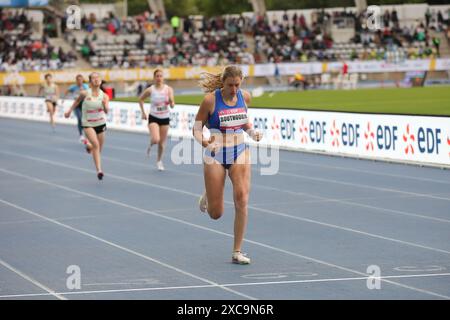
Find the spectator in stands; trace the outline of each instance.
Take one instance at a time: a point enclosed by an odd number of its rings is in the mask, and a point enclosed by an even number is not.
[[[57,36],[56,26],[55,19],[52,17],[48,15],[45,15],[44,18],[44,34],[48,36],[49,37],[53,38]]]
[[[91,52],[89,46],[87,44],[83,44],[81,47],[81,53],[84,58],[88,58],[91,54]]]
[[[348,74],[348,69],[349,67],[346,61],[342,61],[342,72],[341,72],[343,77],[347,76]]]
[[[192,19],[189,17],[188,17],[184,19],[183,26],[183,31],[186,33],[191,33],[191,31],[193,27]]]
[[[397,28],[399,24],[399,21],[396,9],[394,8],[391,14],[391,19],[395,27]]]
[[[448,44],[450,45],[450,25],[448,26],[447,27],[446,35]]]
[[[171,25],[173,29],[173,32],[176,33],[177,33],[179,27],[180,21],[179,17],[175,15],[171,19]]]
[[[307,90],[309,84],[305,77],[300,72],[296,72],[294,76],[289,79],[289,85],[294,87],[298,89],[298,88],[303,87],[303,90]]]
[[[421,42],[426,40],[426,36],[425,31],[426,31],[424,26],[421,22],[417,28],[416,27],[415,36],[416,40]]]
[[[383,20],[384,26],[385,28],[389,28],[390,20],[391,18],[389,10],[385,10],[385,13],[383,15]]]
[[[427,28],[429,27],[432,15],[429,7],[428,7],[425,13],[426,27]]]
[[[145,41],[145,34],[144,32],[140,32],[140,34],[137,46],[138,46],[139,49],[142,50],[144,49]]]
[[[432,41],[434,46],[436,50],[437,57],[440,57],[440,39],[437,37],[433,37]]]
[[[282,80],[280,71],[279,66],[276,62],[274,69],[274,82],[275,86],[279,86],[282,85]]]

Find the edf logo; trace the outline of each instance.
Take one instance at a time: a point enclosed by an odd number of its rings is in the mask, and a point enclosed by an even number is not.
[[[110,123],[113,121],[114,117],[114,113],[111,111],[109,112],[108,113],[106,117],[107,117],[107,122]]]
[[[120,120],[121,124],[126,124],[128,119],[128,110],[126,109],[121,109],[120,112]]]
[[[23,101],[20,105],[19,109],[19,113],[21,114],[25,114],[25,108],[26,110],[25,104]]]
[[[267,118],[259,118],[255,117],[253,121],[253,127],[255,130],[259,130],[263,132],[264,132],[268,129],[267,120],[268,122]]]
[[[313,143],[325,143],[326,127],[326,122],[324,121],[320,122],[318,121],[310,121],[309,127],[309,131],[310,141]]]
[[[140,110],[136,110],[135,113],[134,117],[135,117],[136,126],[137,125],[142,125],[142,114]]]
[[[169,116],[170,118],[170,128],[172,129],[176,129],[178,127],[179,123],[179,113],[177,112],[171,112]]]
[[[187,125],[189,130],[191,131],[193,128],[195,121],[196,114],[192,113],[188,113],[187,118]]]
[[[396,143],[398,139],[398,130],[397,126],[389,127],[391,126],[383,126],[379,125],[377,128],[376,133],[376,142],[379,150],[395,150]]]
[[[434,153],[439,154],[439,146],[442,142],[440,135],[441,133],[441,129],[437,128],[433,130],[429,128],[423,129],[425,128],[420,127],[418,131],[417,138],[417,142],[420,153],[426,153],[430,154]]]
[[[28,113],[29,115],[33,115],[34,113],[34,103],[30,103],[28,107]]]
[[[280,128],[281,134],[283,140],[294,140],[295,138],[295,130],[296,132],[295,123],[296,123],[294,119],[281,119],[281,124]]]
[[[38,109],[38,116],[43,116],[44,114],[44,106],[43,104],[39,104]]]
[[[358,142],[360,135],[359,131],[360,127],[360,125],[359,124],[343,123],[341,128],[342,140],[344,146],[348,146],[353,147],[353,146],[358,147]]]

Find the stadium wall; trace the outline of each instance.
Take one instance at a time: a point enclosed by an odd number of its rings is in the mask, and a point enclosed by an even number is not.
[[[0,73],[0,86],[13,84],[26,85],[38,84],[43,83],[45,74],[50,73],[53,75],[53,80],[58,83],[73,83],[76,75],[80,73],[86,78],[93,71],[100,73],[103,79],[108,82],[129,81],[144,81],[153,79],[153,69],[100,69],[52,71],[32,72]],[[348,73],[383,73],[417,71],[443,71],[450,70],[450,58],[444,59],[429,59],[407,60],[396,63],[390,63],[383,61],[348,61]],[[279,63],[278,65],[281,76],[293,75],[298,72],[306,75],[319,74],[329,72],[339,72],[342,68],[343,62],[337,62],[323,63],[321,62],[311,62],[307,63]],[[218,67],[175,67],[163,69],[164,75],[167,80],[199,79],[202,72],[220,73],[224,67],[216,66]],[[240,65],[244,73],[248,77],[262,77],[273,76],[275,73],[275,64]]]
[[[387,115],[289,110],[260,109],[249,108],[249,116],[253,127],[264,132],[264,138],[258,145],[298,151],[320,153],[358,158],[407,163],[445,168],[450,168],[450,117],[434,117]],[[48,122],[48,117],[43,99],[35,98],[0,97],[0,117]],[[147,132],[147,125],[141,118],[141,113],[137,103],[111,102],[107,119],[109,128],[134,132]],[[174,138],[192,138],[192,129],[198,107],[185,105],[176,105],[171,114],[171,124],[170,135]],[[63,113],[73,102],[66,100],[63,108],[57,107],[56,122],[66,124],[75,124],[75,118],[65,119]]]

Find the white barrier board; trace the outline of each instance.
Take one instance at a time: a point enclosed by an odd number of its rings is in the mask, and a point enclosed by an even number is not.
[[[261,144],[292,149],[382,160],[392,160],[450,167],[450,117],[404,116],[310,111],[263,109],[255,109],[249,108],[250,120],[254,127],[264,132],[264,137]],[[40,121],[48,121],[48,116],[43,99],[37,98],[0,97],[0,117],[4,117]],[[146,122],[141,119],[141,113],[137,103],[111,102],[107,122],[108,128],[139,132],[148,132]],[[171,121],[169,134],[174,137],[192,137],[192,129],[198,107],[185,105],[176,105],[171,112]],[[76,124],[74,115],[69,119],[64,118],[63,114],[73,102],[67,99],[63,107],[57,106],[56,122]]]

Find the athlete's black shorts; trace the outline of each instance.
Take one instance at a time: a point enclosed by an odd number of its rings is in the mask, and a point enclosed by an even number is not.
[[[102,124],[104,125],[100,125],[95,127],[82,127],[85,128],[93,128],[95,130],[96,134],[99,134],[106,131],[107,127],[106,129],[106,124]]]
[[[57,105],[57,102],[53,100],[46,99],[45,102],[50,102],[53,106],[55,109]]]
[[[170,123],[170,118],[165,118],[163,119],[157,118],[151,115],[149,115],[148,121],[149,125],[151,123],[157,123],[159,125],[169,125]]]

